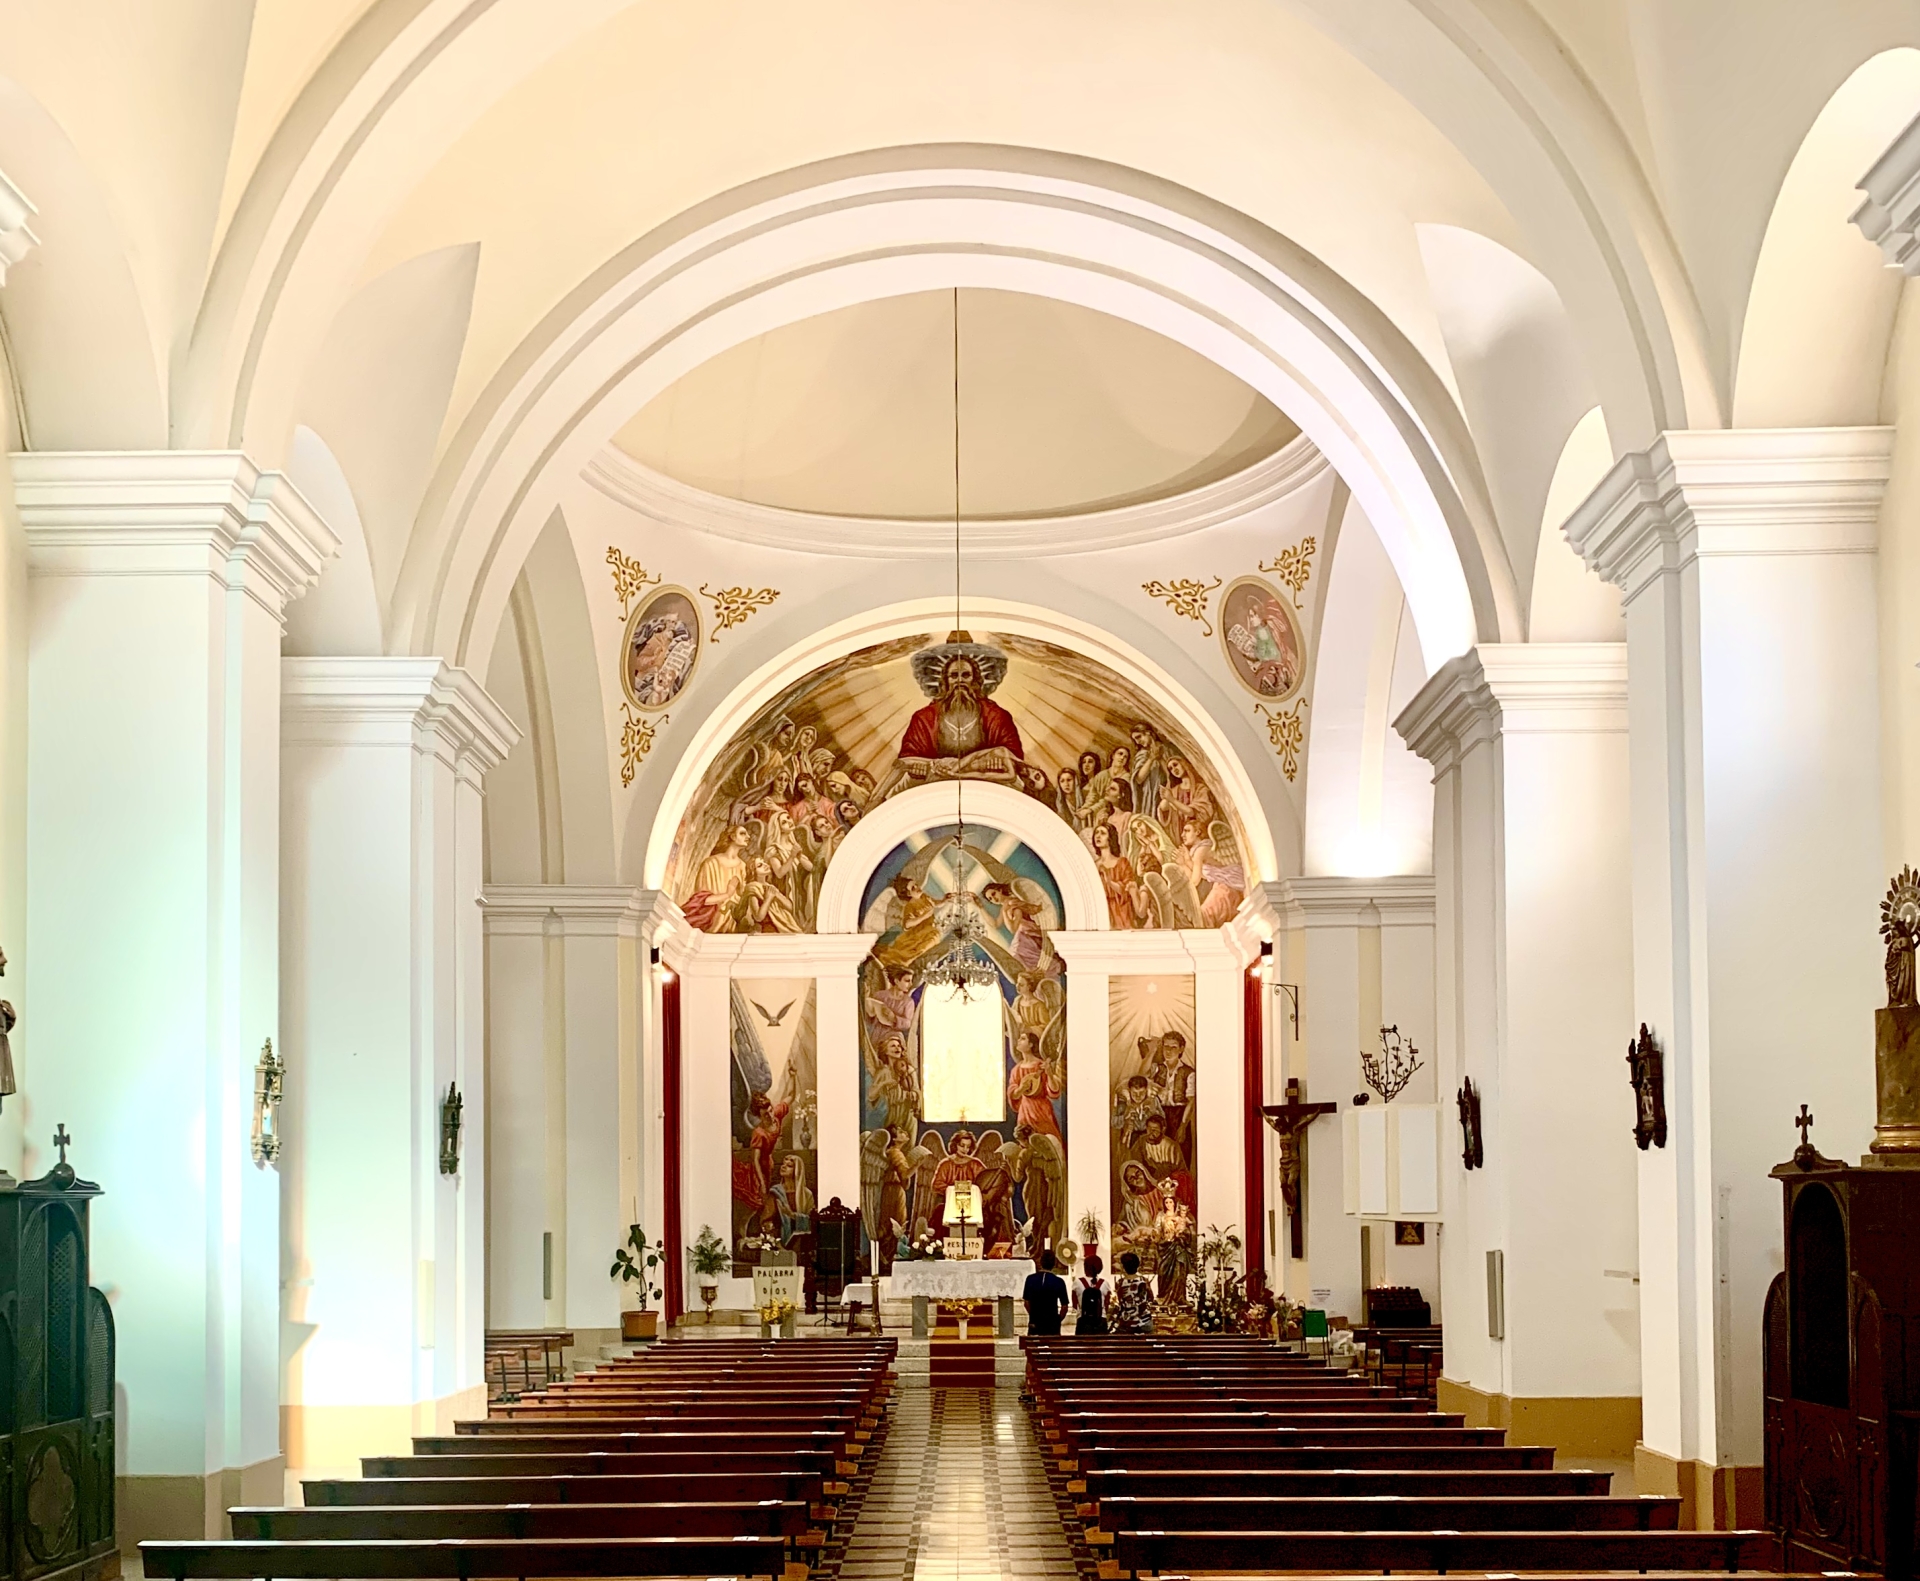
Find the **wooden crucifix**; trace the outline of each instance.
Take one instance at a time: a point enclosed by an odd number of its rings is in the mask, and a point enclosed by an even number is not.
[[[1301,1192],[1305,1169],[1305,1131],[1314,1119],[1337,1111],[1334,1103],[1304,1103],[1299,1078],[1289,1078],[1286,1084],[1286,1102],[1280,1106],[1263,1106],[1262,1113],[1279,1136],[1279,1169],[1281,1197],[1289,1222],[1290,1256],[1296,1260],[1304,1257],[1304,1227]]]

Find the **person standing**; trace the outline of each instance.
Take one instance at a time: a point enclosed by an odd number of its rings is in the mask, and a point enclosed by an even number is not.
[[[1041,1252],[1038,1270],[1028,1276],[1024,1284],[1022,1297],[1028,1316],[1028,1333],[1036,1335],[1059,1336],[1068,1299],[1067,1287],[1057,1272],[1057,1258],[1052,1250]]]
[[[1081,1275],[1075,1280],[1076,1335],[1104,1335],[1109,1332],[1106,1310],[1107,1292],[1103,1278],[1103,1262],[1097,1254],[1090,1251],[1084,1261]]]
[[[1152,1296],[1148,1277],[1140,1273],[1140,1258],[1130,1250],[1122,1255],[1120,1261],[1122,1271],[1116,1282],[1112,1329],[1117,1334],[1145,1335],[1152,1332]]]

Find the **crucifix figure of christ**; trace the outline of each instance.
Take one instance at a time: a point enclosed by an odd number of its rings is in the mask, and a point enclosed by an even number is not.
[[[1290,1256],[1297,1260],[1304,1257],[1304,1228],[1301,1188],[1305,1170],[1305,1132],[1312,1121],[1337,1109],[1334,1103],[1304,1103],[1299,1078],[1288,1078],[1285,1104],[1264,1106],[1262,1112],[1279,1137],[1279,1170],[1281,1197],[1289,1222]]]

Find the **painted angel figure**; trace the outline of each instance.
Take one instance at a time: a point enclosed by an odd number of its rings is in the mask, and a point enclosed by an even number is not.
[[[924,1149],[907,1150],[899,1133],[885,1127],[861,1134],[862,1222],[873,1250],[874,1271],[883,1275],[890,1272],[895,1248],[902,1234],[910,1227],[912,1181]]]
[[[999,1160],[1021,1188],[1024,1209],[1028,1217],[1027,1244],[1033,1250],[1056,1246],[1066,1234],[1066,1164],[1063,1146],[1058,1136],[1036,1133],[1023,1125],[1016,1127],[1015,1139],[999,1148]]]

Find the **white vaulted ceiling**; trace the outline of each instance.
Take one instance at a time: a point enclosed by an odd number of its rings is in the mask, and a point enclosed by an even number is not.
[[[626,424],[613,441],[628,455],[670,478],[726,497],[799,511],[899,519],[947,517],[954,504],[954,295],[922,292],[872,301],[798,322],[738,345],[681,377]],[[1298,427],[1258,393],[1213,362],[1149,330],[1076,304],[996,290],[959,292],[961,496],[966,517],[1029,517],[1143,502],[1218,480],[1272,454],[1298,435]]]

